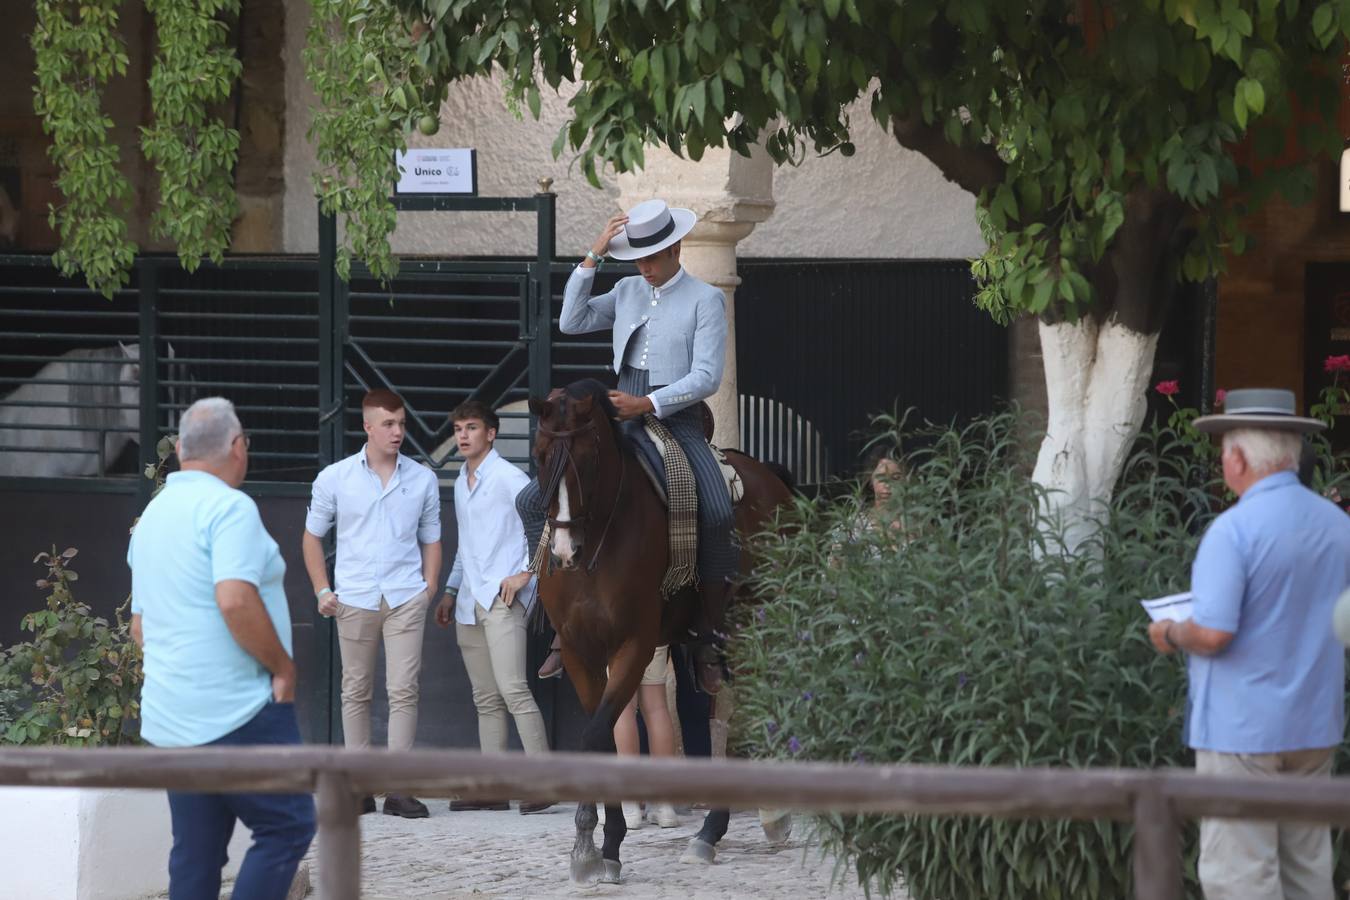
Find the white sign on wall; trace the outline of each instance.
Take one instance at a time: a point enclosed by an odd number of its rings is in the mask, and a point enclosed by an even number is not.
[[[410,148],[406,153],[396,152],[396,163],[400,171],[395,190],[395,195],[416,194],[464,195],[475,196],[477,192],[475,150],[470,148]]]

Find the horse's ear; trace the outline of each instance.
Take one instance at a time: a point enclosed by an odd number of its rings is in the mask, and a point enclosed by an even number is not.
[[[131,359],[139,359],[139,346],[136,344],[126,344],[119,341],[118,344],[126,358]]]
[[[547,400],[541,400],[531,396],[528,401],[528,407],[530,412],[539,418],[547,418],[553,415],[554,409],[553,403]]]

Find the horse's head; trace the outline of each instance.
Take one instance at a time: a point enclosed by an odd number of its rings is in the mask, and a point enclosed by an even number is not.
[[[124,429],[131,429],[122,440],[137,440],[140,418],[139,414],[140,392],[140,357],[139,344],[124,344],[119,341],[117,350],[109,349],[108,354],[121,361],[120,365],[104,367],[109,370],[105,376],[109,378],[116,393],[118,408],[116,414],[117,424]]]
[[[545,498],[549,505],[549,521],[552,527],[551,550],[555,563],[565,569],[576,567],[579,560],[592,509],[597,504],[596,489],[607,463],[613,463],[614,436],[612,423],[615,414],[605,387],[599,382],[587,380],[572,384],[567,389],[556,389],[544,400],[530,399],[530,409],[538,418],[533,454]]]

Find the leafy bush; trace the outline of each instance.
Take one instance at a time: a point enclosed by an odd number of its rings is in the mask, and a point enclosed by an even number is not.
[[[79,575],[67,567],[78,551],[72,547],[58,554],[54,548],[33,558],[47,569],[47,575],[36,582],[38,589],[50,591],[44,609],[25,615],[20,626],[34,635],[33,640],[0,649],[0,743],[31,744],[61,744],[81,746],[139,743],[139,694],[143,680],[142,653],[130,635],[130,595],[116,611],[114,624],[94,615],[89,606],[74,599],[72,587]],[[157,443],[157,461],[147,465],[143,475],[154,483],[153,497],[162,491],[177,438],[169,434]]]
[[[749,615],[732,650],[737,667],[749,674],[738,681],[739,730],[733,737],[748,755],[777,758],[982,766],[1155,767],[1193,764],[1181,740],[1186,687],[1181,662],[1153,652],[1137,600],[1186,589],[1199,535],[1227,501],[1210,457],[1196,452],[1197,435],[1183,423],[1147,432],[1130,458],[1095,550],[1070,559],[1054,551],[1056,529],[1039,514],[1041,497],[1017,451],[1017,417],[1008,412],[957,430],[929,431],[927,448],[910,456],[910,476],[894,486],[889,516],[899,528],[860,529],[866,501],[858,494],[843,503],[798,503],[799,532],[766,545],[758,577],[765,595],[775,598]],[[959,900],[967,897],[1042,898],[1114,898],[1131,896],[1131,827],[1120,823],[832,815],[815,820],[825,848],[851,863],[861,881],[888,893],[902,883],[915,900]],[[1186,828],[1187,892],[1197,898],[1195,827]],[[1324,467],[1325,480],[1345,479],[1343,462]]]
[[[138,742],[139,689],[143,678],[140,652],[129,634],[129,624],[124,618],[130,598],[117,610],[115,624],[93,615],[89,606],[74,599],[71,586],[79,577],[67,564],[78,553],[73,547],[57,555],[54,547],[50,553],[41,553],[33,561],[47,567],[47,576],[37,582],[37,588],[50,591],[44,609],[25,615],[21,628],[33,633],[33,640],[0,651],[0,695],[8,693],[11,699],[3,741],[18,744],[115,745]]]

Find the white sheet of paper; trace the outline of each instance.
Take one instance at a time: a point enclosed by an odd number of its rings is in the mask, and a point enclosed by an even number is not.
[[[1154,622],[1167,619],[1180,622],[1192,617],[1193,597],[1192,592],[1185,592],[1152,599],[1139,601]]]

